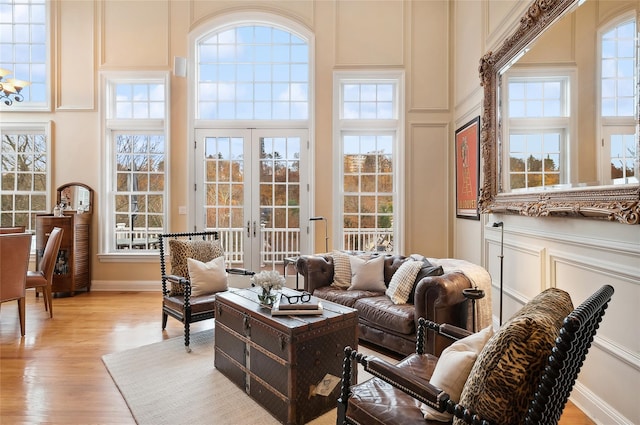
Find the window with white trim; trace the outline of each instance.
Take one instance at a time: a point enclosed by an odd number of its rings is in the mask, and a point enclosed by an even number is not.
[[[152,77],[144,73],[135,76],[114,74],[107,75],[105,82],[105,115],[108,165],[108,217],[106,221],[104,250],[110,253],[138,253],[157,249],[159,235],[165,231],[167,220],[167,184],[168,126],[168,73]]]
[[[570,110],[570,95],[571,77],[569,73],[559,72],[541,76],[537,73],[522,70],[505,75],[506,87],[505,93],[508,121],[504,123],[508,137],[508,149],[505,149],[507,171],[505,174],[507,191],[527,189],[543,189],[568,183],[569,179],[569,142],[570,128],[572,124]]]
[[[47,0],[0,0],[0,68],[10,71],[10,75],[4,77],[3,82],[8,78],[25,81],[29,83],[19,92],[23,99],[21,102],[14,101],[10,107],[14,110],[45,110],[49,108],[49,41],[49,8]],[[7,107],[3,101],[2,107]]]
[[[49,123],[38,124],[30,123],[20,124],[0,124],[1,150],[0,197],[1,201],[0,224],[4,226],[25,226],[27,231],[35,232],[35,218],[37,214],[51,213],[53,205],[49,197],[50,175],[50,139],[51,129]]]
[[[635,88],[637,84],[638,50],[635,14],[628,14],[613,21],[599,32],[601,81],[600,88],[600,114],[602,143],[601,144],[601,171],[603,184],[621,184],[638,183],[637,142],[635,131],[635,120],[638,104],[638,94]]]
[[[338,72],[335,77],[336,97],[339,103],[335,109],[339,115],[337,119],[339,167],[338,188],[340,211],[339,219],[340,244],[336,244],[338,248],[348,250],[383,251],[396,252],[399,247],[401,206],[397,188],[402,186],[399,180],[403,177],[399,167],[401,140],[401,115],[403,75],[399,73],[388,73],[369,75]]]
[[[204,120],[307,120],[309,108],[309,43],[287,30],[265,25],[245,25],[235,27],[214,33],[198,43],[197,84],[197,118]]]

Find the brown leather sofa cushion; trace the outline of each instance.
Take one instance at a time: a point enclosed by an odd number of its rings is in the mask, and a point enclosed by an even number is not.
[[[380,292],[367,291],[359,290],[349,291],[331,286],[325,286],[316,289],[313,293],[314,296],[344,305],[351,308],[355,308],[355,302],[362,298],[381,296]]]
[[[371,324],[382,329],[388,329],[395,332],[410,335],[416,332],[414,319],[415,307],[410,304],[394,304],[392,300],[385,295],[361,298],[356,301],[354,305],[358,311],[360,317],[364,317]]]

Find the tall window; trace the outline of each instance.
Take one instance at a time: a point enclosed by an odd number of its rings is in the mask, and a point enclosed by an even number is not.
[[[14,102],[11,109],[47,109],[49,105],[48,73],[49,65],[48,45],[49,41],[48,8],[46,0],[0,0],[0,68],[7,70],[11,73],[11,78],[28,81],[30,84],[23,89],[20,94],[25,98],[22,102]]]
[[[399,164],[400,130],[400,99],[402,76],[396,73],[377,76],[356,76],[345,73],[337,73],[335,78],[338,104],[339,152],[341,165],[338,178],[341,210],[341,226],[342,248],[352,250],[372,250],[393,251],[398,249],[400,230],[399,212],[401,208],[397,190],[401,176]]]
[[[570,122],[570,106],[569,95],[571,78],[567,75],[547,75],[542,77],[530,75],[524,72],[507,76],[506,95],[509,121],[504,124],[508,130],[508,156],[507,189],[512,190],[537,188],[541,189],[565,183],[569,181],[568,158],[569,154],[568,139]]]
[[[197,118],[201,119],[218,120],[308,120],[309,96],[309,49],[308,42],[288,31],[268,26],[253,25],[236,27],[216,33],[198,42],[197,88],[198,104]]]
[[[600,33],[601,69],[601,103],[600,107],[602,127],[602,166],[603,182],[610,184],[638,183],[638,172],[636,160],[638,154],[637,150],[634,119],[636,115],[638,106],[636,71],[638,65],[636,33],[636,18],[630,17],[617,22],[604,28]]]
[[[0,126],[1,150],[0,197],[1,201],[0,224],[4,226],[24,226],[29,231],[35,231],[35,215],[50,212],[54,202],[49,199],[49,156],[50,124],[6,124]]]
[[[132,253],[157,249],[158,237],[164,231],[167,220],[166,196],[167,184],[166,167],[168,148],[167,138],[168,130],[168,111],[167,74],[155,77],[142,76],[133,78],[127,77],[108,76],[105,83],[106,101],[106,121],[108,143],[109,177],[109,218],[106,222],[105,237],[106,251]]]

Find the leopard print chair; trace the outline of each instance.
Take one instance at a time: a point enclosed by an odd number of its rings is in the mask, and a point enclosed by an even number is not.
[[[475,334],[463,329],[444,324],[440,325],[420,318],[416,353],[407,357],[395,365],[372,356],[365,356],[346,346],[341,394],[338,403],[338,424],[397,425],[417,424],[440,425],[444,423],[484,425],[499,424],[557,424],[614,290],[610,285],[604,285],[574,310],[568,293],[557,289],[547,289],[530,301],[495,333],[489,328]],[[427,328],[456,341],[438,357],[424,353],[422,345]],[[356,385],[350,385],[357,371],[357,362],[374,378]]]
[[[168,317],[171,316],[184,324],[184,337],[186,350],[190,353],[190,324],[196,322],[214,318],[214,307],[216,293],[227,289],[226,280],[226,273],[235,274],[252,275],[253,272],[242,269],[236,269],[224,268],[224,261],[220,261],[222,268],[217,275],[221,277],[219,284],[210,285],[212,279],[206,276],[202,279],[208,281],[198,288],[197,282],[189,276],[189,258],[201,263],[208,263],[217,258],[225,256],[219,241],[218,232],[210,231],[188,233],[169,233],[160,235],[159,242],[163,301],[162,306],[162,330],[166,328]],[[167,273],[167,259],[170,259],[171,270]]]

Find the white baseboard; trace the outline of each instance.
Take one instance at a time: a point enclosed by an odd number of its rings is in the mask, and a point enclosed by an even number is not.
[[[576,382],[571,395],[570,400],[593,421],[599,425],[632,425],[635,423],[624,417],[592,392],[586,387],[578,382]]]
[[[138,280],[134,281],[114,281],[92,280],[91,291],[105,291],[128,292],[161,292],[161,284],[158,280],[148,281],[142,281]]]

